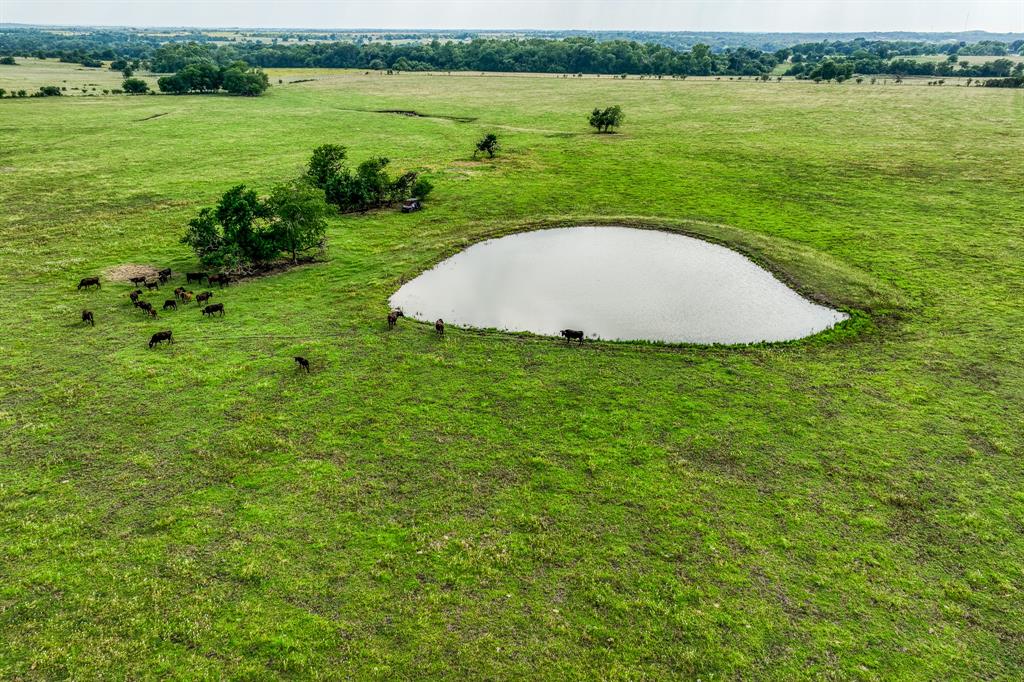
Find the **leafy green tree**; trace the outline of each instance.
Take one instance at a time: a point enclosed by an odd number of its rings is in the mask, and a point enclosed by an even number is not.
[[[222,84],[222,76],[221,71],[216,65],[211,62],[197,62],[188,65],[177,74],[185,79],[189,85],[189,91],[208,92],[214,92],[220,89]]]
[[[611,132],[611,129],[620,126],[624,120],[624,113],[620,106],[616,105],[604,109],[596,108],[592,111],[589,119],[589,123],[592,127],[596,128],[599,133],[606,133]]]
[[[231,94],[246,96],[257,96],[263,93],[269,86],[269,79],[263,71],[258,69],[252,69],[243,62],[237,62],[230,67],[224,70],[221,77],[221,83],[224,90]]]
[[[173,74],[175,75],[160,77],[157,82],[159,91],[170,94],[185,94],[189,92],[191,88],[188,80],[179,74]]]
[[[2,56],[0,59],[0,65],[17,65],[14,56]]]
[[[417,178],[412,184],[410,191],[410,196],[423,200],[433,191],[433,184],[429,182],[426,178]]]
[[[317,188],[324,189],[332,178],[340,174],[343,169],[347,151],[344,146],[332,144],[324,144],[314,149],[312,156],[307,166],[306,176]]]
[[[297,253],[321,246],[324,240],[327,225],[326,218],[329,209],[322,192],[305,182],[295,181],[275,186],[267,202],[267,206],[272,217],[270,231],[274,244],[281,250],[290,254],[293,263],[297,262]]]
[[[137,78],[126,78],[122,84],[122,90],[129,94],[146,94],[149,90],[149,86],[144,80]]]
[[[41,86],[37,92],[37,96],[43,96],[41,97],[52,96],[62,96],[61,88],[58,86],[51,86]]]
[[[2,88],[0,88],[0,98],[3,98],[6,93],[6,90]]]
[[[474,153],[474,157],[478,153],[487,153],[489,158],[493,158],[500,147],[497,136],[492,133],[488,133],[481,140],[476,143],[476,149]]]

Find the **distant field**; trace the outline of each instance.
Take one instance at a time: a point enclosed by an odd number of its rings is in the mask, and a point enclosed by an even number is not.
[[[1024,91],[735,81],[408,74],[275,70],[266,96],[76,97],[0,101],[0,642],[0,679],[735,679],[1021,679],[1024,675],[1024,267]],[[643,225],[702,236],[739,248],[795,286],[855,315],[849,325],[798,343],[737,348],[600,343],[570,348],[552,338],[454,329],[438,339],[429,326],[404,320],[390,333],[385,324],[388,296],[404,281],[471,242],[540,225],[596,222]],[[179,239],[188,220],[238,182],[263,191],[300,173],[314,146],[346,144],[353,164],[376,154],[428,175],[436,189],[421,213],[385,211],[331,218],[329,261],[214,291],[225,318],[204,320],[194,306],[146,321],[127,303],[128,286],[105,279],[99,291],[76,292],[77,279],[129,263],[173,267],[172,285],[147,296],[159,305],[197,264]],[[120,74],[47,63],[0,68],[0,87],[55,82],[113,88]],[[592,107],[622,105],[627,121],[617,135],[594,135],[585,120]],[[472,158],[473,143],[488,131],[504,146],[494,161]],[[149,351],[145,342],[159,329],[173,329],[177,344]],[[311,358],[312,374],[296,373],[293,355]],[[95,311],[95,329],[79,323],[82,309]],[[415,109],[423,118],[379,112]]]
[[[124,78],[120,71],[111,71],[106,65],[102,68],[90,68],[75,64],[63,63],[55,59],[19,58],[16,66],[0,65],[0,87],[10,92],[24,89],[30,94],[45,85],[55,85],[66,89],[63,95],[102,95],[104,90],[120,89]],[[149,82],[151,88],[156,89],[157,75],[140,73],[135,76]]]

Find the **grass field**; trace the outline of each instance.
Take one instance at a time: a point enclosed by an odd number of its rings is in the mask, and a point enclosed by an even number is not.
[[[796,83],[345,75],[273,88],[262,98],[159,96],[0,100],[0,317],[0,677],[7,679],[185,678],[749,679],[1019,679],[1024,673],[1024,308],[1024,163],[1024,92],[980,88],[826,87]],[[598,221],[678,229],[734,245],[806,292],[855,313],[854,324],[802,342],[745,349],[597,343],[574,349],[544,338],[451,329],[444,339],[410,320],[386,331],[387,298],[401,281],[475,240],[538,225]],[[237,182],[262,190],[299,173],[314,145],[347,144],[354,163],[377,153],[430,175],[436,194],[420,214],[386,211],[331,220],[329,261],[217,291],[227,316],[204,320],[194,307],[147,322],[127,304],[127,286],[106,281],[98,292],[75,292],[78,279],[127,262],[194,269],[180,236],[187,220]],[[608,104],[622,104],[628,119],[619,135],[591,135],[585,113]],[[492,162],[471,159],[473,141],[495,131],[506,149]],[[147,350],[150,333],[173,328],[176,345]],[[377,109],[407,109],[470,121],[373,113]],[[313,360],[310,376],[294,371],[295,353]],[[95,329],[78,324],[83,307],[96,312]]]
[[[16,65],[0,65],[0,87],[7,91],[7,97],[19,90],[24,90],[29,94],[36,92],[41,86],[54,85],[64,89],[63,95],[70,96],[94,95],[99,96],[106,94],[104,90],[110,91],[121,89],[124,77],[120,71],[113,71],[108,68],[109,64],[101,68],[86,67],[79,64],[62,63],[56,59],[39,59],[18,57]],[[134,76],[147,82],[153,90],[157,89],[157,74],[139,73]]]

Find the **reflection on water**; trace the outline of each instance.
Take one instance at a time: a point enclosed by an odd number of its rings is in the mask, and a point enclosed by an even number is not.
[[[581,329],[590,337],[612,340],[647,340],[668,342],[731,343],[790,340],[807,336],[831,327],[847,318],[846,314],[808,301],[736,251],[696,239],[659,231],[620,227],[579,226],[521,233],[473,245],[402,286],[391,298],[391,305],[402,308],[408,316],[430,321],[440,318],[453,325],[521,331],[554,336],[564,328]]]

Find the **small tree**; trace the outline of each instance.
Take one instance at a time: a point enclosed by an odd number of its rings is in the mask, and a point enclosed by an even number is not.
[[[432,192],[433,186],[426,178],[417,178],[413,183],[411,187],[411,196],[423,200]]]
[[[295,181],[275,186],[267,202],[267,206],[272,216],[270,232],[276,246],[291,255],[291,260],[295,264],[299,252],[322,246],[326,232],[328,207],[321,191],[305,182]]]
[[[0,98],[3,98],[6,93],[6,90],[2,88],[0,88]]]
[[[134,70],[130,66],[126,66],[125,68],[121,70],[122,74],[125,78],[131,78],[134,74]]]
[[[611,129],[620,126],[624,119],[624,114],[620,106],[616,105],[603,109],[595,108],[592,112],[589,118],[589,124],[597,129],[598,133],[606,133],[611,132]]]
[[[14,56],[2,56],[0,59],[0,65],[17,65]]]
[[[58,86],[54,86],[41,86],[36,94],[43,97],[50,96],[62,96],[61,88]]]
[[[122,84],[122,90],[129,94],[146,94],[149,90],[149,86],[144,80],[137,78],[126,78]]]
[[[347,154],[347,150],[344,146],[332,144],[325,144],[314,149],[312,156],[307,166],[306,177],[318,188],[325,189],[333,177],[341,174]]]
[[[500,147],[497,136],[492,133],[488,133],[481,140],[476,143],[476,149],[474,153],[474,158],[477,153],[487,153],[489,158],[493,158]]]

